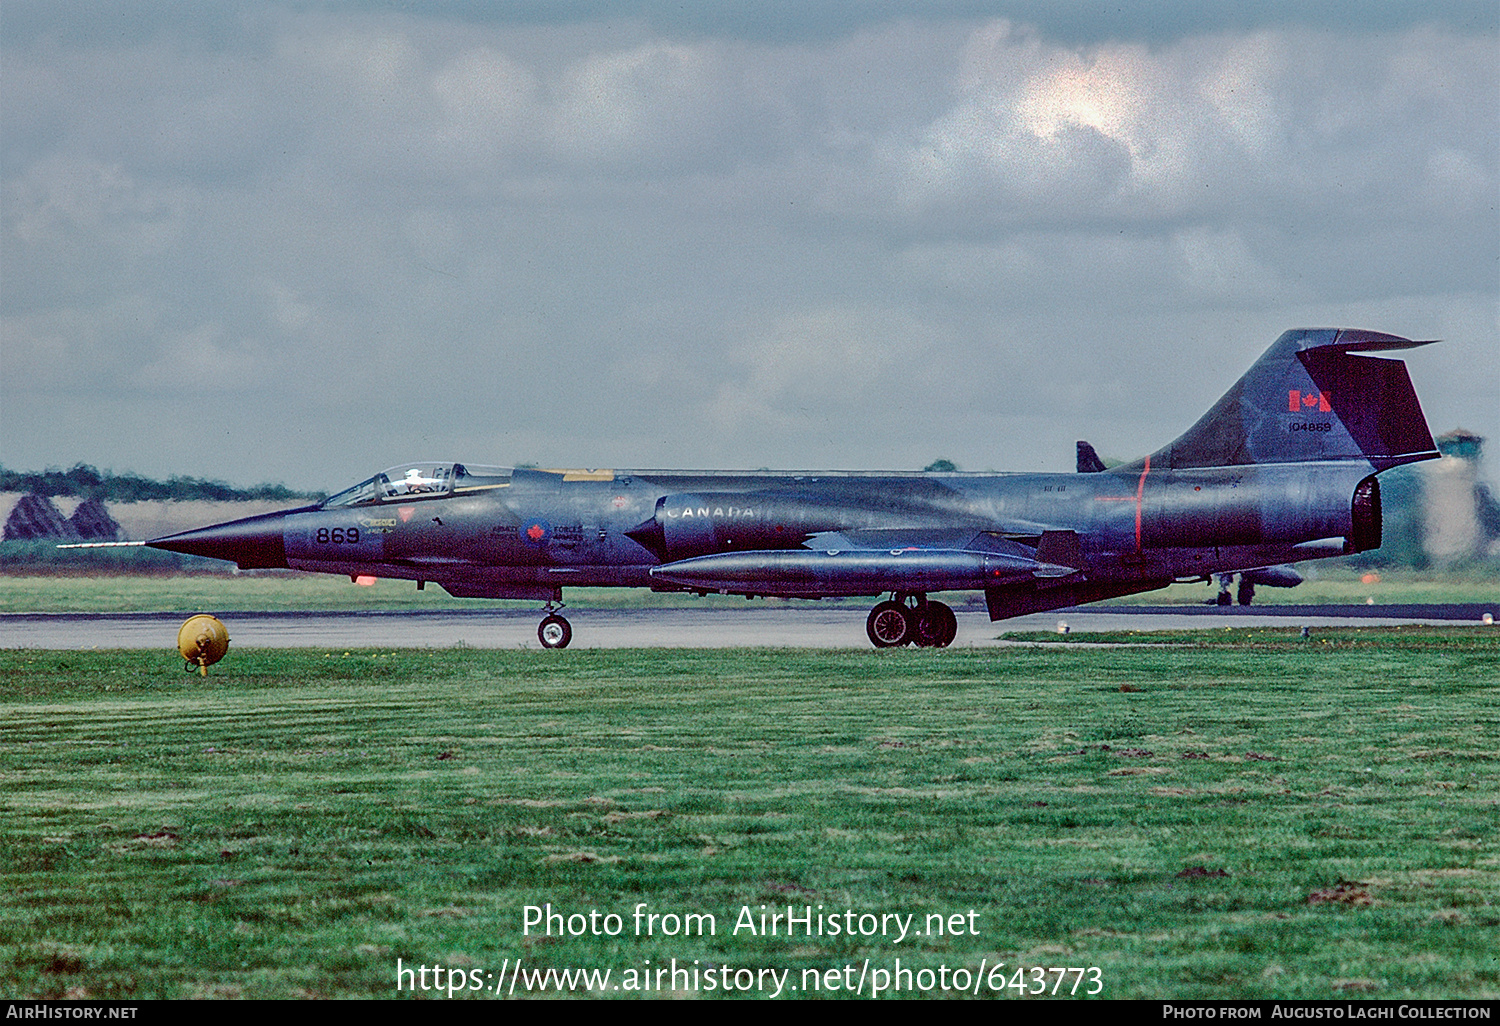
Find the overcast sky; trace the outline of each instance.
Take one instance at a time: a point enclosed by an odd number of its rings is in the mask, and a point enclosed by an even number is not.
[[[917,469],[942,456],[967,469],[1072,470],[1075,438],[1131,459],[1180,434],[1287,327],[1349,325],[1446,342],[1405,356],[1435,433],[1462,426],[1489,437],[1487,477],[1500,465],[1500,10],[1491,0],[1445,3],[946,2],[110,3],[7,0],[0,14],[0,461],[15,470],[74,465],[333,490],[406,459],[578,466]]]

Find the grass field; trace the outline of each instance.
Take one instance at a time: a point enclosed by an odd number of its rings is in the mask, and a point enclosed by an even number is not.
[[[538,995],[563,985],[532,970],[609,970],[602,994],[723,996],[726,980],[754,995],[867,994],[880,982],[904,995],[1016,997],[1040,987],[1109,997],[1469,998],[1500,997],[1500,636],[1480,628],[1326,632],[1310,643],[1271,632],[1216,632],[1173,645],[888,652],[686,651],[235,651],[203,680],[158,653],[0,651],[6,743],[0,750],[0,991],[6,997],[399,997],[435,984]],[[856,936],[761,934],[761,909],[839,918]],[[527,929],[527,908],[548,905],[564,919]]]

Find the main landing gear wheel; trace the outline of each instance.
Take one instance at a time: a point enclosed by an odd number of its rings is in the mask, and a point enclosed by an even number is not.
[[[867,620],[867,634],[876,648],[898,647],[909,644],[925,647],[945,648],[955,640],[957,632],[956,617],[951,608],[944,603],[927,600],[925,595],[918,593],[897,593],[894,599],[878,603],[871,611]]]
[[[543,619],[539,625],[537,633],[541,644],[546,648],[557,649],[566,648],[571,640],[572,634],[571,625],[567,619],[557,614],[550,614]]]
[[[957,629],[956,617],[950,607],[940,602],[930,602],[914,610],[915,622],[912,641],[918,646],[944,648],[948,647],[956,637]]]
[[[884,601],[874,606],[867,619],[867,635],[876,648],[898,647],[907,643],[912,633],[913,611],[900,602],[892,601]]]

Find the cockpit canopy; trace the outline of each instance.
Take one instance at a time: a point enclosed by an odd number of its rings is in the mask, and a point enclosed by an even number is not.
[[[450,463],[407,463],[391,468],[328,498],[321,506],[326,509],[435,498],[506,486],[510,484],[512,473],[510,468]]]

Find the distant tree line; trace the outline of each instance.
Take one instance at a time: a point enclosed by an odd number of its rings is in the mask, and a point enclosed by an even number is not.
[[[132,474],[117,475],[109,471],[101,472],[92,466],[80,463],[65,471],[54,467],[41,472],[19,472],[0,466],[0,491],[22,492],[49,497],[70,496],[113,502],[176,500],[203,500],[226,501],[260,500],[277,501],[324,498],[321,493],[298,492],[279,484],[262,484],[247,489],[234,487],[223,482],[184,476],[173,476],[163,482]]]

